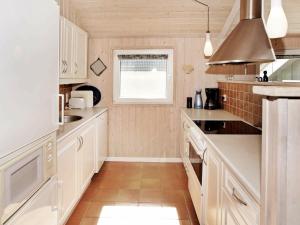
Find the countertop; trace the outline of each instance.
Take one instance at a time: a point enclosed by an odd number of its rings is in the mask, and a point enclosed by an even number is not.
[[[188,117],[192,120],[242,120],[241,118],[230,113],[226,111],[222,110],[214,110],[196,109],[190,109],[184,108],[182,109]]]
[[[225,163],[234,173],[241,181],[257,202],[260,202],[260,177],[261,165],[261,135],[226,135],[204,134],[198,127],[198,129],[204,136],[208,142],[216,151]],[[187,115],[189,119],[194,120],[242,120],[242,119],[230,113],[223,110],[207,110],[187,109],[183,109],[183,112]]]
[[[277,97],[300,97],[300,87],[295,87],[277,86],[254,86],[253,89],[253,93],[266,96]]]
[[[227,80],[221,81],[221,80],[217,82],[224,83],[228,83],[245,84],[257,86],[273,86],[290,87],[300,87],[300,82],[285,82],[277,81],[261,82],[255,81],[237,80]]]
[[[84,117],[80,120],[75,122],[70,123],[66,123],[63,125],[59,126],[59,128],[57,132],[57,142],[61,141],[63,139],[87,123],[91,120],[102,114],[104,112],[108,110],[107,108],[97,107],[92,107],[94,108],[79,109],[75,109],[65,110],[65,115],[76,115]]]

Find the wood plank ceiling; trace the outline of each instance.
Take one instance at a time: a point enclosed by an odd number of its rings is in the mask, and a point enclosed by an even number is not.
[[[207,28],[207,9],[191,0],[69,0],[72,5],[77,12],[77,16],[80,24],[83,28],[89,32],[90,36],[95,38],[104,37],[199,37],[203,36]],[[202,0],[210,6],[210,28],[212,33],[216,34],[221,32],[225,22],[235,2],[240,0]],[[283,3],[289,23],[289,34],[300,34],[300,2],[297,0],[284,0]],[[265,15],[268,15],[271,0],[265,0]],[[238,18],[233,21],[237,22]]]
[[[142,37],[146,36],[151,37],[166,36],[170,37],[174,36],[179,37],[203,36],[207,28],[207,11],[206,7],[200,5],[191,0],[71,0],[71,4],[75,7],[81,26],[88,31],[91,37]],[[210,5],[211,11],[210,18],[211,20],[210,25],[212,33],[217,33],[221,30],[228,15],[232,7],[234,0],[211,0],[205,2]]]

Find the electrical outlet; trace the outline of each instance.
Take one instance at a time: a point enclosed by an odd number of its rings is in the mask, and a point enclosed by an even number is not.
[[[222,101],[225,102],[227,101],[227,95],[223,94],[225,95],[222,95]]]

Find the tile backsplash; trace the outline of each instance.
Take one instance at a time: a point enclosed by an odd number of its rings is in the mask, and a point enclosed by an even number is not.
[[[246,121],[255,126],[260,127],[262,126],[262,96],[254,94],[252,90],[253,84],[233,83],[221,82],[217,82],[220,90],[220,97],[221,105],[223,109],[236,115],[242,118]],[[227,96],[227,101],[223,101],[222,98],[223,94]]]

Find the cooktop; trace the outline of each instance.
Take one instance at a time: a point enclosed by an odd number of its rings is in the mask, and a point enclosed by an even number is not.
[[[261,134],[261,130],[242,121],[229,121],[209,120],[194,120],[194,123],[206,134],[237,134],[235,135],[241,134],[250,135],[254,134],[257,135]]]

